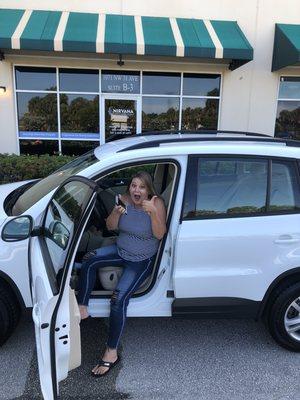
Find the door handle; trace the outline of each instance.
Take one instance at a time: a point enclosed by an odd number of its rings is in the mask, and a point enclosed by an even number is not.
[[[300,242],[300,238],[295,238],[289,235],[283,235],[278,238],[279,239],[274,240],[274,243],[277,244],[291,244],[295,243]]]

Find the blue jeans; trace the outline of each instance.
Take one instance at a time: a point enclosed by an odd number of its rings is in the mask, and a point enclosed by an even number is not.
[[[111,298],[111,306],[109,324],[109,335],[107,343],[108,347],[114,349],[118,346],[125,324],[127,308],[130,297],[143,281],[151,274],[155,258],[155,255],[145,260],[136,262],[125,260],[120,257],[117,252],[117,246],[115,245],[106,246],[96,250],[89,252],[84,256],[81,268],[80,277],[78,297],[78,303],[81,305],[88,305],[90,294],[94,287],[96,277],[96,273],[99,268],[107,266],[122,266],[123,270],[122,274]]]

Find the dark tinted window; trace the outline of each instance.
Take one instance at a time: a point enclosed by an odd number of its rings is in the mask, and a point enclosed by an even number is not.
[[[218,121],[218,116],[219,100],[215,99],[207,99],[183,98],[182,103],[182,130],[199,130],[203,128],[210,129],[217,129]]]
[[[62,143],[62,153],[65,155],[71,155],[69,156],[76,155],[81,155],[99,146],[99,141],[83,141],[79,140],[75,141],[69,140],[62,140],[61,145]]]
[[[187,182],[188,186],[193,188],[193,193],[196,189],[196,195],[195,204],[192,202],[185,203],[184,217],[191,218],[241,215],[256,214],[265,212],[267,189],[267,180],[268,168],[267,161],[251,159],[219,158],[200,158],[196,164],[194,179]]]
[[[59,148],[58,141],[54,140],[46,140],[34,139],[32,140],[20,140],[20,153],[22,154],[35,155],[40,155],[45,154],[54,155],[59,153]]]
[[[60,91],[85,92],[99,92],[99,74],[98,70],[76,69],[59,69],[59,85]]]
[[[269,211],[300,211],[300,199],[299,184],[297,178],[297,174],[295,168],[295,164],[291,162],[284,162],[278,161],[278,162],[272,161],[272,176],[271,183],[270,202]]]
[[[142,131],[169,130],[174,130],[178,129],[179,121],[179,98],[169,97],[160,98],[158,97],[143,97],[142,112]]]
[[[176,95],[180,94],[180,74],[174,73],[162,73],[148,72],[144,72],[143,75],[143,89],[142,87],[143,94],[159,94],[172,95]]]
[[[22,90],[56,90],[57,86],[56,83],[56,69],[54,68],[25,67],[15,67],[16,84],[16,88]]]
[[[183,74],[183,95],[206,96],[220,96],[220,79],[221,79],[220,75],[193,74]]]

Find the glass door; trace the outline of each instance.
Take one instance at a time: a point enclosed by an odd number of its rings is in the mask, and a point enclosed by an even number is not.
[[[102,103],[102,123],[101,142],[103,143],[107,141],[118,137],[123,138],[129,135],[140,133],[140,99],[136,96],[120,96],[122,95],[114,96],[110,95],[110,96],[104,95]]]

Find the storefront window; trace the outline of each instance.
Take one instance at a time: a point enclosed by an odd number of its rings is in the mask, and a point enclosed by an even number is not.
[[[72,138],[95,139],[99,138],[99,96],[89,95],[80,95],[60,94],[60,109],[61,131],[61,138]]]
[[[215,99],[210,99],[184,98],[182,102],[182,130],[199,130],[204,128],[209,129],[217,129],[218,115],[218,109],[219,101]]]
[[[143,94],[153,94],[160,95],[158,94],[171,95],[180,95],[180,83],[181,79],[180,74],[174,73],[165,73],[147,72],[143,72]]]
[[[20,154],[37,155],[44,154],[55,155],[59,154],[59,145],[57,140],[45,140],[36,139],[32,140],[20,140]]]
[[[220,96],[220,75],[216,75],[194,74],[183,74],[183,95],[198,96]]]
[[[99,93],[99,70],[71,69],[59,69],[59,85],[60,91],[77,92],[94,92]]]
[[[140,93],[140,72],[124,71],[120,72],[116,71],[109,71],[103,70],[101,76],[101,91],[104,93],[117,93],[136,94]]]
[[[277,110],[275,130],[275,136],[280,137],[289,137],[295,139],[300,140],[300,77],[280,77],[279,97],[277,105]]]
[[[152,131],[217,129],[220,97],[221,75],[217,74],[165,72],[151,72],[112,70],[15,66],[18,132],[21,152],[43,154],[44,152],[68,154],[81,154],[96,145],[112,139]],[[288,112],[296,113],[298,105],[293,82],[285,82],[284,90],[289,93],[295,104],[289,103]]]
[[[69,156],[76,155],[80,155],[85,153],[95,148],[99,145],[99,141],[87,141],[63,140],[62,143],[62,153],[65,155],[71,155]]]
[[[18,120],[19,134],[20,137],[50,138],[58,138],[57,113],[57,99],[56,94],[48,93],[31,93],[19,92],[17,95]]]
[[[142,132],[149,131],[175,130],[179,128],[179,98],[169,97],[143,97],[142,114]]]
[[[56,80],[56,68],[49,68],[27,67],[19,67],[19,66],[15,68],[16,88],[20,90],[49,90],[54,91],[57,89]]]

